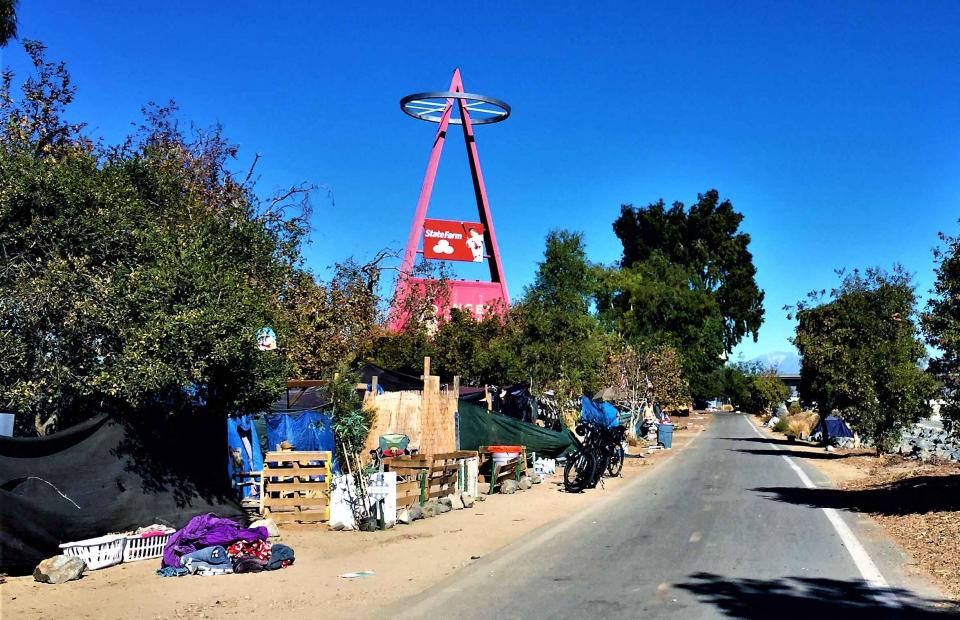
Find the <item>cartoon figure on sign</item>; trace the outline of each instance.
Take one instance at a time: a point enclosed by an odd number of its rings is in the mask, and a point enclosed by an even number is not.
[[[482,262],[484,253],[484,237],[476,228],[470,227],[467,230],[469,237],[465,242],[471,251],[473,256],[473,262]]]
[[[272,351],[277,349],[276,333],[270,327],[265,327],[258,330],[257,335],[256,334],[258,349],[261,351]]]

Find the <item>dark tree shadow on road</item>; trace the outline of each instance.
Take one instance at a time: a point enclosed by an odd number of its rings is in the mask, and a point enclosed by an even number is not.
[[[821,445],[816,443],[802,440],[792,442],[786,439],[755,437],[721,437],[720,440],[732,441],[781,445],[790,446],[802,446],[817,447]]]
[[[729,617],[759,620],[797,618],[808,620],[825,620],[829,618],[841,618],[845,620],[874,620],[890,618],[923,619],[936,619],[949,617],[958,611],[949,601],[923,599],[906,590],[892,588],[886,592],[895,595],[901,607],[884,607],[875,597],[877,593],[863,581],[847,581],[823,578],[789,577],[778,579],[730,579],[714,574],[701,572],[692,575],[687,583],[674,584],[675,588],[691,592],[703,602],[712,604]]]
[[[823,452],[792,451],[788,452],[774,449],[765,450],[761,449],[736,449],[735,451],[743,453],[758,455],[780,456],[785,455],[795,458],[822,460],[838,460],[863,455],[859,454],[842,454]]]
[[[834,508],[881,515],[896,515],[919,514],[936,511],[960,511],[960,475],[941,476],[917,476],[896,481],[873,488],[840,490],[823,488],[811,489],[796,487],[764,487],[752,489],[757,492],[767,494],[773,500],[821,508]]]

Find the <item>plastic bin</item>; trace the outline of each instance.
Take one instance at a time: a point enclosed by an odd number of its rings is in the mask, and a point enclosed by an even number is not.
[[[126,540],[125,535],[107,535],[96,538],[66,543],[59,545],[64,555],[80,557],[86,564],[88,570],[94,570],[114,565],[121,563]]]
[[[165,547],[174,529],[169,532],[150,536],[130,535],[126,536],[126,542],[123,554],[123,562],[129,562],[158,558],[162,556]]]
[[[658,444],[663,446],[666,450],[672,448],[672,437],[674,425],[669,423],[663,423],[659,425],[657,432],[657,440]]]

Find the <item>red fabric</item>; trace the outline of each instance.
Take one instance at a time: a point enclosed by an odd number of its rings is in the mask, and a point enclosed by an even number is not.
[[[265,562],[269,560],[271,552],[271,547],[270,542],[259,540],[254,542],[242,541],[238,541],[230,545],[227,550],[228,556],[232,559],[240,557],[252,557]]]

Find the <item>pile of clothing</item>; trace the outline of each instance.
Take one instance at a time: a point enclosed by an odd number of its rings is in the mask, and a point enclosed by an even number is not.
[[[164,549],[162,564],[156,574],[167,577],[194,574],[207,576],[281,569],[293,564],[295,559],[293,549],[283,544],[271,544],[268,540],[268,531],[265,527],[243,528],[232,520],[218,517],[212,513],[195,517],[184,527],[172,535]]]

